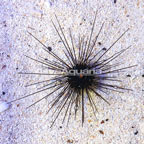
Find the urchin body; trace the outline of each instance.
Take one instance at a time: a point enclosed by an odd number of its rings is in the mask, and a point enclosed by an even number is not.
[[[84,63],[82,64],[77,64],[73,67],[71,69],[74,73],[75,71],[75,74],[71,73],[73,74],[69,74],[67,75],[68,81],[69,84],[72,89],[79,91],[83,89],[86,89],[90,87],[94,84],[94,81],[96,81],[96,75],[93,74],[93,69],[90,67],[91,66]]]

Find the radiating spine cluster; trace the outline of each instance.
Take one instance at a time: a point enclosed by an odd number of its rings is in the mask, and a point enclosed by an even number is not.
[[[103,93],[107,90],[121,92],[121,90],[131,90],[119,86],[115,84],[110,84],[107,82],[121,82],[116,77],[110,74],[117,73],[122,70],[133,67],[134,66],[123,67],[125,68],[114,69],[122,64],[118,63],[111,65],[110,66],[110,62],[117,58],[120,55],[126,51],[129,47],[118,52],[107,58],[104,58],[107,52],[111,50],[111,49],[122,37],[128,30],[128,28],[109,48],[100,50],[96,53],[96,46],[97,40],[102,30],[104,23],[102,25],[97,35],[93,39],[93,36],[97,13],[96,13],[91,31],[90,36],[85,36],[79,37],[79,42],[77,47],[73,39],[72,33],[70,29],[69,30],[71,45],[69,44],[67,39],[56,16],[56,18],[60,31],[59,31],[54,22],[52,22],[55,29],[59,37],[62,42],[65,49],[63,53],[67,59],[67,61],[65,61],[61,58],[57,54],[53,52],[51,47],[47,47],[34,36],[30,32],[29,34],[42,44],[44,50],[54,58],[55,60],[52,61],[48,59],[40,59],[42,60],[32,58],[28,56],[27,57],[33,60],[46,66],[50,70],[56,72],[51,74],[45,73],[20,73],[23,74],[35,74],[40,76],[43,75],[50,75],[53,77],[46,80],[31,84],[29,86],[41,84],[47,82],[47,83],[42,89],[13,101],[12,102],[19,100],[50,89],[52,91],[45,96],[28,107],[30,107],[34,105],[47,97],[52,96],[55,92],[59,92],[57,96],[51,101],[51,106],[48,112],[55,106],[55,110],[53,114],[54,118],[51,125],[52,127],[58,117],[61,113],[65,107],[65,112],[63,120],[63,123],[68,115],[67,121],[69,122],[70,117],[72,112],[72,109],[74,106],[75,118],[80,105],[82,108],[82,125],[84,121],[85,98],[88,99],[94,113],[94,115],[97,110],[96,103],[91,95],[92,93],[102,99],[109,104],[109,102],[103,97],[101,93]],[[77,51],[78,48],[78,53]]]

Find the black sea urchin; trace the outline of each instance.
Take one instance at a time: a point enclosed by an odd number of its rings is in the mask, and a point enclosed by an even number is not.
[[[75,115],[76,116],[78,110],[81,105],[82,111],[82,124],[84,123],[85,99],[88,99],[91,106],[93,110],[94,114],[97,109],[93,98],[91,95],[92,92],[96,97],[103,99],[108,105],[109,103],[101,94],[107,90],[116,91],[120,92],[121,90],[125,90],[125,88],[121,87],[114,83],[111,84],[110,82],[117,82],[119,81],[115,76],[111,75],[119,72],[120,71],[134,66],[132,66],[116,69],[116,65],[117,66],[121,65],[118,63],[111,65],[110,66],[110,62],[117,58],[120,55],[126,51],[129,47],[118,52],[107,58],[103,58],[106,54],[120,39],[128,30],[125,31],[109,48],[100,50],[101,51],[96,52],[95,46],[97,42],[98,37],[103,27],[104,23],[102,25],[97,35],[93,38],[94,29],[96,20],[96,14],[94,20],[90,34],[87,38],[86,36],[79,37],[79,42],[77,47],[74,42],[71,30],[69,30],[70,34],[71,45],[69,43],[56,16],[56,19],[58,23],[60,31],[59,31],[54,22],[52,22],[55,29],[57,33],[65,48],[64,54],[68,61],[65,61],[52,51],[51,47],[47,47],[42,43],[34,36],[30,32],[29,34],[31,35],[43,45],[43,49],[55,59],[55,61],[51,61],[47,59],[39,60],[26,56],[29,58],[46,66],[50,70],[55,72],[55,74],[41,73],[21,73],[26,74],[51,75],[53,77],[47,80],[35,83],[30,85],[40,84],[44,82],[48,82],[42,89],[33,93],[16,100],[19,100],[33,95],[47,90],[51,89],[52,91],[42,98],[31,105],[31,106],[50,96],[58,90],[58,94],[51,102],[51,106],[49,112],[55,105],[54,118],[51,127],[53,125],[60,114],[65,107],[65,111],[63,121],[63,123],[66,117],[69,121],[73,106],[74,107]],[[78,50],[75,49],[78,48]]]

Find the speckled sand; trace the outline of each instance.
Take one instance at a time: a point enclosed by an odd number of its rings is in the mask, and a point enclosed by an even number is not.
[[[17,72],[47,72],[47,70],[39,64],[28,59],[23,55],[28,55],[35,58],[41,56],[51,58],[42,50],[42,46],[27,33],[28,30],[46,45],[52,47],[54,51],[58,53],[63,58],[62,50],[63,46],[59,43],[59,39],[52,25],[51,20],[56,22],[54,14],[56,14],[68,38],[69,37],[68,28],[71,28],[76,38],[80,33],[85,34],[89,34],[96,10],[98,10],[98,14],[96,23],[95,34],[97,33],[102,23],[105,22],[103,30],[98,40],[102,43],[102,47],[109,47],[127,28],[131,28],[127,33],[113,48],[109,53],[110,55],[131,45],[131,48],[118,58],[115,62],[124,62],[123,66],[127,66],[137,64],[138,66],[124,71],[126,72],[117,74],[122,81],[122,86],[133,89],[133,91],[127,91],[123,93],[109,92],[105,97],[111,104],[110,106],[101,100],[98,99],[97,104],[96,102],[99,112],[96,120],[89,105],[87,103],[84,127],[81,124],[81,113],[79,110],[77,121],[73,120],[73,114],[68,128],[65,123],[62,126],[61,121],[63,117],[59,117],[52,129],[49,128],[51,121],[51,113],[47,115],[46,113],[49,107],[48,104],[48,100],[44,100],[29,109],[25,109],[32,103],[44,96],[46,92],[32,96],[23,100],[12,103],[12,106],[6,111],[0,113],[0,144],[64,144],[68,143],[79,144],[144,144],[144,90],[144,79],[142,76],[144,73],[144,0],[117,0],[116,4],[113,0],[31,0],[1,0],[0,3],[0,101],[10,101],[35,91],[37,87],[26,87],[24,85],[42,80],[45,78],[31,75],[21,75]],[[132,77],[127,77],[128,73]]]

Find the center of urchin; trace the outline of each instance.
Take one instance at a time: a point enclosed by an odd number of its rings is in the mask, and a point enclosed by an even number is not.
[[[93,84],[95,77],[93,73],[93,71],[89,65],[85,64],[76,64],[77,65],[73,66],[68,72],[67,78],[68,76],[68,82],[71,88],[77,90],[89,88]]]

